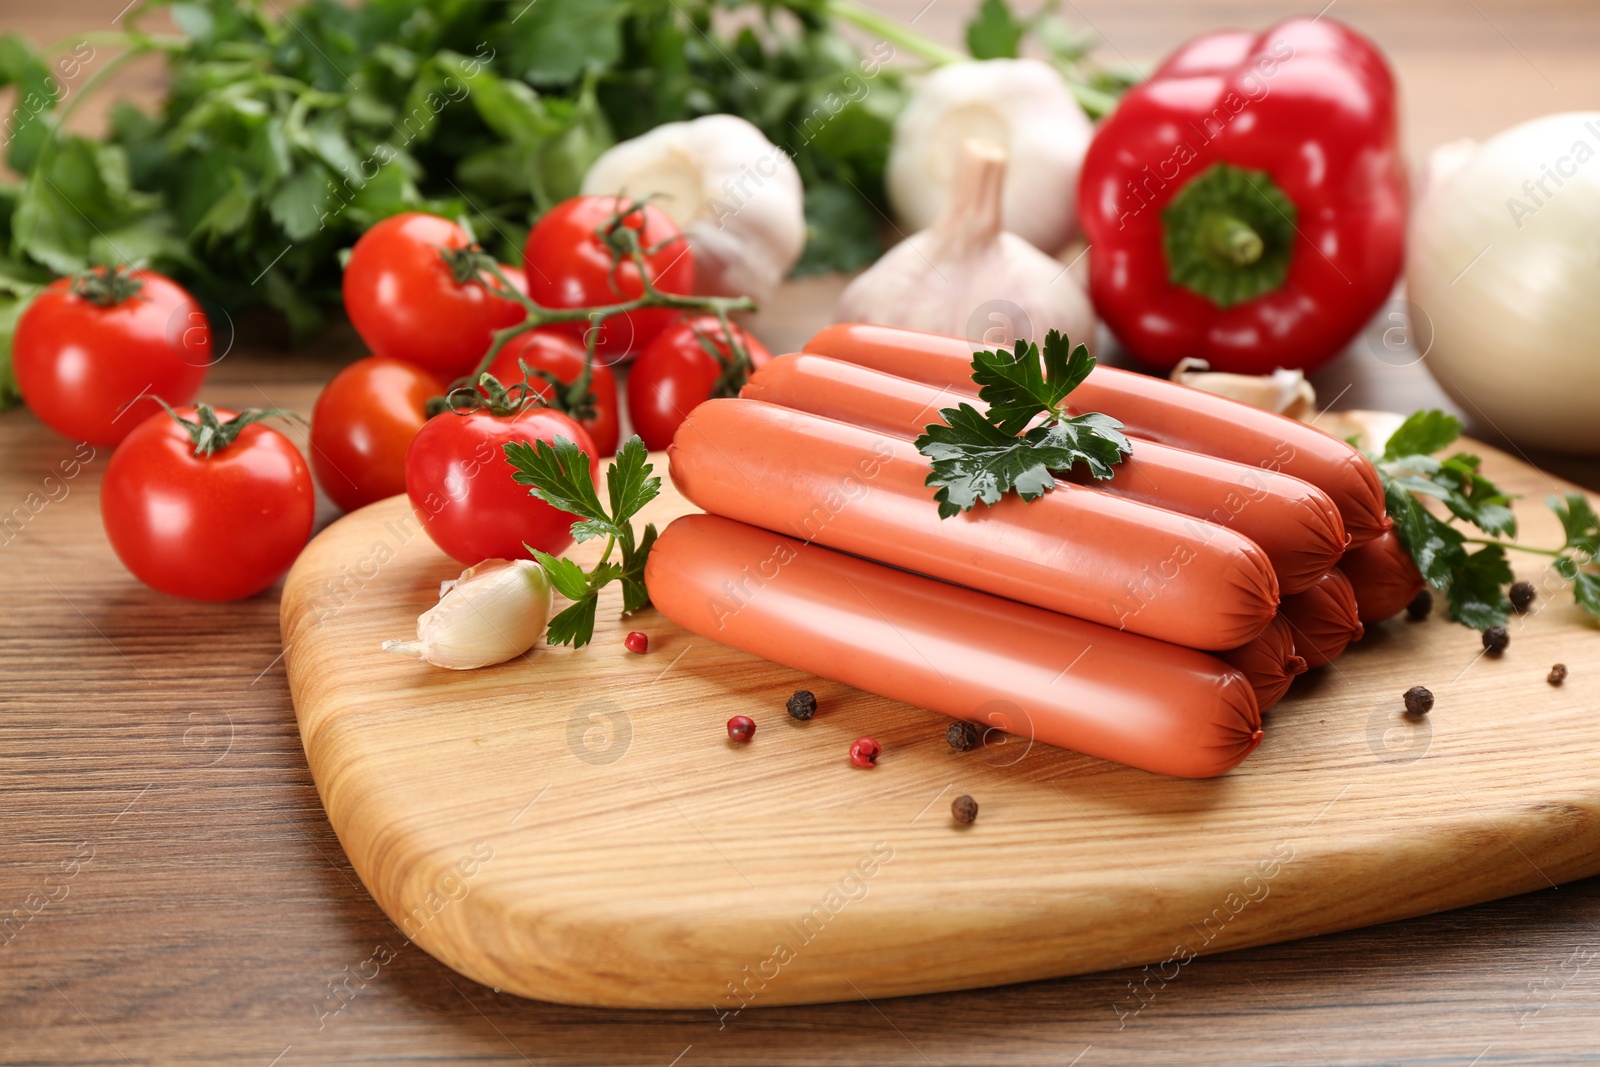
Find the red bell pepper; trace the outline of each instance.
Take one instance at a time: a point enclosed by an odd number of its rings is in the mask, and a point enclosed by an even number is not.
[[[1117,338],[1139,359],[1162,367],[1199,356],[1219,370],[1265,374],[1278,367],[1311,368],[1336,354],[1355,337],[1389,295],[1402,268],[1407,189],[1397,138],[1395,85],[1385,61],[1372,43],[1334,20],[1300,18],[1282,23],[1260,35],[1230,31],[1203,36],[1182,47],[1126,96],[1100,127],[1087,153],[1080,180],[1079,215],[1090,246],[1090,289],[1095,308]]]

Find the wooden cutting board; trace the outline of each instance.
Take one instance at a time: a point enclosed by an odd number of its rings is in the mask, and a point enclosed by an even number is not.
[[[549,649],[479,672],[448,672],[379,650],[382,640],[413,636],[416,617],[461,568],[439,553],[397,497],[343,518],[313,541],[289,575],[281,606],[288,672],[304,747],[330,821],[366,887],[407,937],[462,974],[505,991],[573,1004],[715,1010],[961,989],[1144,963],[1152,964],[1116,1009],[1135,1015],[1196,956],[1463,906],[1600,873],[1600,630],[1532,555],[1516,564],[1542,591],[1534,611],[1513,620],[1511,648],[1499,659],[1482,656],[1477,633],[1443,620],[1384,622],[1331,667],[1305,676],[1267,720],[1265,742],[1239,769],[1216,781],[1173,780],[1017,739],[961,755],[945,744],[946,717],[793,672],[679,630],[651,609],[624,625],[607,597],[594,644],[583,650]],[[1488,475],[1518,494],[1524,541],[1548,546],[1562,539],[1543,498],[1574,487],[1486,446],[1476,445]],[[1401,693],[1417,683],[1433,689],[1438,704],[1421,724],[1401,717]],[[822,709],[809,724],[790,720],[783,702],[800,687],[814,689]],[[853,768],[846,750],[866,734],[885,748],[877,769]],[[690,508],[669,487],[647,516],[660,525]],[[724,722],[741,712],[759,724],[751,744],[730,744]],[[981,805],[976,824],[957,826],[949,805],[964,793]],[[650,635],[647,655],[625,652],[621,638],[631,628]],[[1558,660],[1572,672],[1560,689],[1545,680]]]

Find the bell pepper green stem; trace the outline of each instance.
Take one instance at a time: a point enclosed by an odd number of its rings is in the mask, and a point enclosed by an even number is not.
[[[1222,262],[1237,266],[1249,266],[1259,261],[1264,251],[1264,243],[1260,235],[1246,223],[1234,216],[1218,213],[1210,213],[1202,223],[1202,238],[1210,254]]]

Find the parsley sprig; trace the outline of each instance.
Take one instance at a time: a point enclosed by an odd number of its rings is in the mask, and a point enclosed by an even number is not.
[[[1507,621],[1510,605],[1505,589],[1514,578],[1505,553],[1510,549],[1550,556],[1557,573],[1573,583],[1577,603],[1600,616],[1600,575],[1587,569],[1600,551],[1600,520],[1581,493],[1549,497],[1548,504],[1562,521],[1567,540],[1559,549],[1547,549],[1516,544],[1517,521],[1509,506],[1512,497],[1480,473],[1481,459],[1462,451],[1441,459],[1435,456],[1456,441],[1463,427],[1457,418],[1438,410],[1420,410],[1409,417],[1388,440],[1382,454],[1369,454],[1384,485],[1387,508],[1401,541],[1430,585],[1446,594],[1451,619],[1481,630]],[[1448,514],[1441,518],[1423,504],[1423,497],[1439,500]],[[1461,524],[1476,528],[1484,537],[1470,537]]]
[[[662,482],[647,459],[647,449],[636,435],[623,444],[607,469],[608,508],[600,499],[591,472],[590,457],[572,441],[558,436],[553,445],[544,441],[508,443],[504,449],[518,483],[530,486],[530,494],[561,510],[580,517],[571,527],[572,538],[580,543],[602,537],[607,539],[600,560],[587,572],[573,560],[532,549],[556,589],[573,603],[550,620],[546,637],[547,644],[582,647],[592,640],[600,591],[613,581],[621,581],[624,614],[630,614],[650,603],[643,576],[645,564],[658,532],[649,524],[637,538],[630,520],[659,494]],[[620,549],[619,560],[612,561],[613,551]]]
[[[1100,413],[1069,415],[1063,405],[1067,396],[1085,379],[1097,362],[1082,344],[1073,347],[1066,336],[1052,329],[1046,336],[1042,356],[1037,344],[1019,339],[1014,350],[980,350],[973,353],[972,370],[987,412],[965,403],[939,412],[943,422],[929,425],[916,442],[917,450],[933,462],[925,484],[935,488],[940,517],[948,518],[982,503],[992,506],[1013,490],[1024,500],[1034,500],[1055,486],[1055,475],[1083,462],[1095,479],[1111,478],[1114,466],[1132,449],[1119,421]],[[1030,427],[1041,414],[1046,418]]]

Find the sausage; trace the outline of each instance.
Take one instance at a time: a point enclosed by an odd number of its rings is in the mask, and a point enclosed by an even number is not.
[[[1422,575],[1395,533],[1391,530],[1370,543],[1347,552],[1337,565],[1351,583],[1361,622],[1372,623],[1389,618],[1406,608],[1425,585]]]
[[[1295,651],[1310,667],[1324,666],[1341,655],[1349,644],[1361,638],[1364,632],[1351,583],[1336,566],[1311,589],[1284,599],[1279,611],[1292,629]]]
[[[1229,527],[1258,543],[1271,562],[1283,595],[1305,590],[1338,561],[1348,539],[1338,511],[1326,494],[1296,477],[1135,438],[1132,453],[1116,466],[1113,478],[1098,481],[1079,471],[1068,477],[1108,492]],[[780,356],[755,372],[741,392],[741,397],[774,403],[912,440],[930,423],[939,421],[938,410],[969,399],[959,393],[825,357],[805,353]]]
[[[1325,492],[1339,509],[1353,546],[1368,543],[1393,525],[1386,514],[1383,489],[1373,466],[1357,449],[1311,426],[1225,398],[1167,381],[1106,366],[1097,366],[1067,399],[1072,412],[1099,411],[1121,421],[1130,433],[1178,447],[1288,474],[1309,482]],[[856,363],[889,373],[975,395],[970,366],[974,342],[957,338],[866,324],[836,324],[817,333],[803,350]]]
[[[1269,562],[1256,544],[1224,527],[1067,483],[1030,502],[1011,494],[996,504],[942,520],[926,480],[931,466],[909,441],[758,401],[728,398],[701,403],[679,429],[669,450],[670,475],[682,494],[705,511],[1040,607],[1193,648],[1215,650],[1238,647],[1267,626],[1276,610],[1278,590]]]
[[[1254,690],[1259,710],[1264,713],[1281,701],[1288,691],[1294,677],[1308,670],[1307,662],[1295,652],[1292,629],[1280,613],[1259,636],[1239,648],[1219,654],[1219,658],[1242,673]]]
[[[1262,737],[1259,711],[1245,676],[1214,657],[897,570],[719,517],[694,514],[677,519],[660,535],[648,559],[644,578],[655,606],[686,630],[798,670],[1012,734],[1164,774],[1195,778],[1223,775],[1253,751]]]

